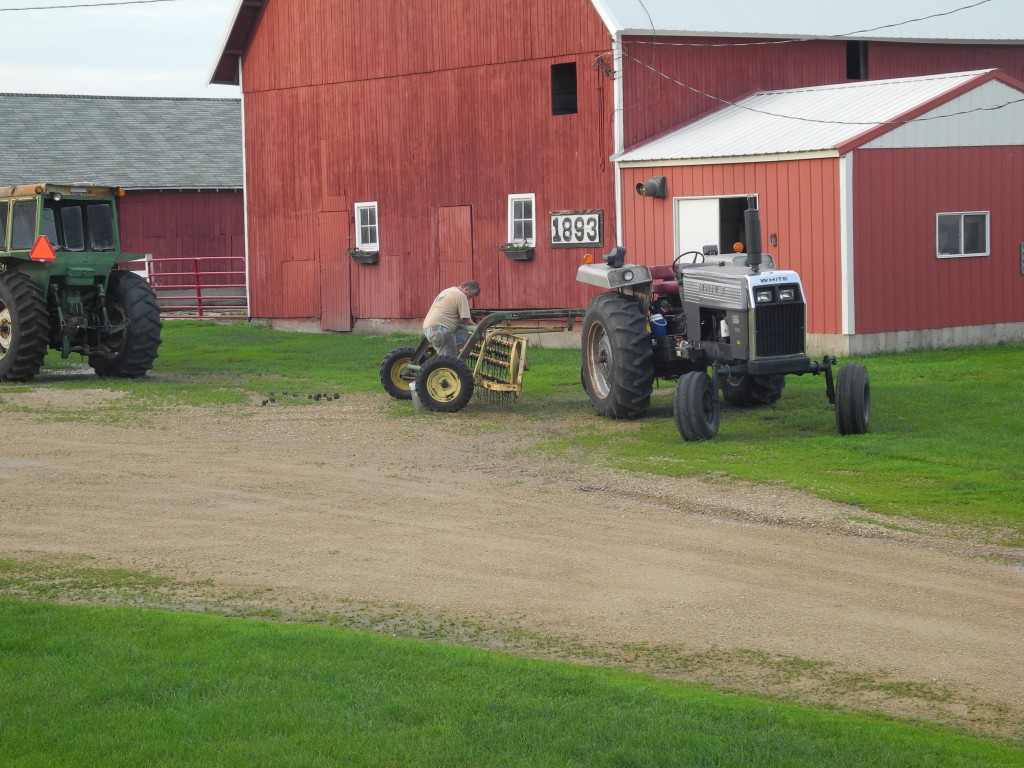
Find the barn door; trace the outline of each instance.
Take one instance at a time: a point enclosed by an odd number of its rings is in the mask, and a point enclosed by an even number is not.
[[[327,331],[352,331],[350,261],[347,252],[349,218],[347,211],[319,212],[317,219],[317,243],[320,263],[321,329]]]
[[[459,284],[465,280],[473,278],[472,210],[470,206],[453,206],[438,208],[438,244],[440,289]]]

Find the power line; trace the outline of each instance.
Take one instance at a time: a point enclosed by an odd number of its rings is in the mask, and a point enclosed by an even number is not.
[[[809,123],[835,125],[862,126],[891,125],[903,125],[960,116],[977,112],[994,111],[1019,103],[1024,103],[1024,97],[1008,101],[998,105],[974,108],[950,114],[916,118],[909,120],[897,120],[849,121],[827,120],[790,115],[762,110],[716,96],[690,85],[654,68],[645,62],[625,52],[621,52],[623,57],[631,59],[661,77],[696,94],[728,106],[734,107],[754,113],[777,118]]]
[[[184,0],[116,0],[116,1],[92,3],[87,3],[29,7],[0,8],[0,12],[27,11],[65,9],[73,9],[116,6],[122,6],[146,4],[170,2],[180,2]]]
[[[954,14],[963,11],[972,9],[988,3],[993,0],[979,0],[974,3],[949,10],[880,26],[838,34],[799,39],[790,39],[736,43],[699,43],[658,41],[654,40],[646,41],[639,40],[630,42],[631,45],[651,45],[677,47],[716,48],[770,46],[827,40],[847,39],[854,36],[902,26]],[[652,22],[652,36],[656,36],[654,26]]]

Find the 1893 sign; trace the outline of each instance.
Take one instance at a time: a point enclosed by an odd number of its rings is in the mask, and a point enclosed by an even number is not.
[[[577,248],[603,245],[603,210],[584,210],[580,211],[551,211],[550,218],[551,246],[555,248]]]

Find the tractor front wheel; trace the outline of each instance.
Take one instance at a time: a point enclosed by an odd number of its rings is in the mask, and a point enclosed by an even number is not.
[[[716,391],[713,387],[711,378],[705,372],[688,372],[678,379],[674,395],[673,410],[674,421],[681,437],[686,441],[698,441],[709,440],[717,436],[720,420],[720,404]]]
[[[403,400],[410,400],[412,396],[410,385],[414,380],[413,376],[404,377],[403,372],[408,364],[412,361],[416,348],[412,346],[402,346],[391,351],[384,359],[380,366],[379,374],[381,383],[386,392],[394,399]]]
[[[618,292],[608,292],[595,297],[587,308],[582,328],[582,383],[598,415],[618,419],[634,419],[643,416],[648,409],[653,388],[653,356],[651,337],[643,311],[637,300]]]
[[[160,311],[154,292],[145,280],[132,272],[117,270],[111,272],[108,282],[106,294],[107,318],[113,329],[101,342],[100,349],[89,355],[89,363],[99,376],[139,378],[152,368],[161,342],[161,328]]]
[[[431,358],[422,365],[416,380],[416,388],[419,399],[427,410],[439,412],[457,412],[466,406],[472,396],[474,388],[473,374],[464,361],[454,356],[441,355]]]
[[[836,405],[835,409],[837,428],[841,435],[863,434],[868,432],[870,416],[870,385],[866,367],[857,363],[848,363],[839,370],[836,386]]]
[[[46,301],[37,285],[26,275],[13,271],[0,271],[0,381],[23,381],[31,379],[37,374],[44,360],[48,344],[48,317]]]

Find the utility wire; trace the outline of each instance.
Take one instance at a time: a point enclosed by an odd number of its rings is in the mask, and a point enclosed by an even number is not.
[[[713,48],[746,47],[784,45],[822,40],[846,39],[854,36],[902,26],[953,14],[963,11],[972,9],[988,3],[993,0],[980,0],[974,3],[949,10],[876,27],[864,29],[833,35],[799,39],[790,39],[736,43],[700,43],[636,40],[629,43],[633,45],[652,45],[676,47]],[[654,27],[652,23],[652,37],[654,32]]]
[[[180,2],[184,0],[118,0],[107,2],[89,3],[29,7],[0,8],[0,12],[29,11],[63,9],[73,9],[116,6],[122,6],[146,4],[170,2]]]
[[[654,68],[645,62],[623,51],[622,56],[635,61],[655,74],[669,81],[694,93],[725,105],[736,107],[754,113],[777,118],[817,124],[860,126],[889,125],[902,125],[941,119],[969,114],[977,112],[994,111],[1019,103],[1024,103],[1024,97],[1008,101],[998,105],[974,108],[946,115],[938,115],[930,117],[921,117],[910,120],[868,121],[845,121],[817,119],[771,112],[744,105],[703,91]],[[862,81],[868,85],[873,81]]]

